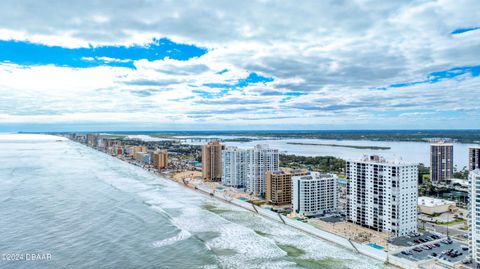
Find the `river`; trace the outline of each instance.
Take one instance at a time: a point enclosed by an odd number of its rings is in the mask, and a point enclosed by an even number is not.
[[[430,144],[426,142],[379,141],[359,140],[339,140],[317,139],[260,139],[247,142],[225,142],[224,144],[231,146],[236,146],[242,148],[250,148],[257,144],[268,144],[271,148],[276,148],[285,153],[306,156],[332,156],[344,159],[359,159],[365,154],[373,154],[380,155],[388,159],[394,159],[412,163],[422,163],[428,166],[430,162],[429,158]],[[468,148],[476,145],[470,144],[454,143],[454,164],[458,170],[462,170],[463,168],[468,166]],[[391,149],[363,149],[348,147],[329,146],[332,144],[336,145],[389,147]],[[204,141],[187,140],[187,143],[199,145],[207,143]],[[211,139],[215,137],[224,139],[239,138],[228,136],[211,136]],[[309,145],[289,144],[291,143],[318,144],[327,144],[325,145]]]

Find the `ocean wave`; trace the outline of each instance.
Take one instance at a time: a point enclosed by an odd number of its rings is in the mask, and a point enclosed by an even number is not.
[[[181,230],[177,235],[163,240],[156,241],[152,243],[153,247],[158,248],[170,245],[183,240],[190,238],[192,236],[189,232],[185,230]]]

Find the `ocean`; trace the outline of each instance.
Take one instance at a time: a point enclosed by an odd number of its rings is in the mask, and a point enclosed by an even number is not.
[[[310,236],[284,225],[258,216],[253,213],[219,201],[179,185],[167,179],[156,176],[142,169],[77,143],[52,136],[11,134],[13,135],[0,135],[0,233],[0,268],[330,268],[386,268],[383,263],[355,253],[331,243]],[[34,261],[31,257],[40,257]]]

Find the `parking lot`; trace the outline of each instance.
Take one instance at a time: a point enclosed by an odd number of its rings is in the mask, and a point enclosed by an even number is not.
[[[399,246],[405,246],[405,247],[417,245],[444,238],[444,237],[439,235],[428,232],[424,232],[426,233],[420,234],[418,233],[414,235],[397,237],[390,240],[389,242],[394,245]]]
[[[331,223],[343,222],[345,221],[345,217],[338,214],[334,215],[327,216],[321,217],[319,217],[320,220]]]
[[[444,239],[439,239],[419,245],[409,248],[394,255],[399,257],[404,258],[415,261],[424,260],[432,258],[436,258],[445,260],[452,263],[456,263],[464,260],[468,258],[468,250],[467,246],[458,242],[452,240]]]

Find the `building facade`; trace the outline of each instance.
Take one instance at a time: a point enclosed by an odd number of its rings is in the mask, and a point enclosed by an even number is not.
[[[476,169],[480,169],[480,146],[475,146],[477,147],[470,147],[469,150],[469,171],[472,171]]]
[[[430,168],[431,182],[434,184],[447,183],[453,176],[453,144],[443,143],[430,144]]]
[[[386,231],[395,236],[405,235],[411,232],[417,232],[418,168],[416,164],[409,164],[397,162],[388,162],[378,156],[369,156],[357,161],[346,161],[347,190],[347,221],[379,231]]]
[[[233,187],[238,188],[244,188],[246,184],[249,165],[249,151],[244,149],[240,149],[236,147],[226,147],[222,152],[222,184]]]
[[[267,171],[265,181],[265,197],[268,202],[277,205],[284,205],[291,204],[292,200],[292,176],[298,176],[307,175],[309,171],[305,170],[284,170],[280,171]]]
[[[222,150],[226,149],[222,144],[217,141],[212,141],[207,144],[202,146],[202,173],[204,181],[221,181],[222,175]]]
[[[136,154],[142,152],[142,153],[146,153],[148,150],[146,146],[130,146],[126,148],[126,154],[135,158]]]
[[[279,153],[278,149],[270,149],[268,145],[256,145],[254,148],[249,150],[249,164],[247,186],[247,192],[251,193],[257,196],[264,196],[265,192],[265,176],[267,171],[279,171]]]
[[[139,162],[146,164],[151,164],[151,154],[146,152],[138,152],[134,154],[134,159],[138,161]]]
[[[156,169],[163,169],[167,168],[168,164],[168,152],[165,150],[160,150],[152,153],[152,158],[153,164]]]
[[[480,169],[475,169],[477,170],[470,171],[469,176],[469,214],[469,243],[470,247],[469,247],[472,258],[473,263],[480,266]]]
[[[292,179],[293,186],[292,199],[293,210],[297,213],[306,216],[313,216],[337,210],[337,176],[333,174],[324,174],[317,172],[311,172],[307,175],[299,176],[293,176]]]

